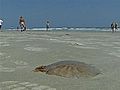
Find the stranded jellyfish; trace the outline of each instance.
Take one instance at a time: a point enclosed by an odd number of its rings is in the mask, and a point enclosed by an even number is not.
[[[44,72],[49,75],[55,75],[65,77],[78,77],[76,78],[83,77],[93,77],[101,73],[100,70],[99,70],[93,66],[89,64],[83,63],[85,62],[73,61],[60,61],[49,65],[36,67],[34,71],[37,72]]]

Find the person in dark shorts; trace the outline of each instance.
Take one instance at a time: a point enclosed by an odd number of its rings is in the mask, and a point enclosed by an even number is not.
[[[115,32],[115,22],[112,22],[111,26],[112,32]]]
[[[115,23],[115,29],[118,29],[118,23]]]
[[[111,25],[112,32],[116,32],[116,31],[118,28],[118,24],[115,22],[114,21]]]
[[[50,27],[50,22],[48,20],[46,23],[46,30],[48,31]]]

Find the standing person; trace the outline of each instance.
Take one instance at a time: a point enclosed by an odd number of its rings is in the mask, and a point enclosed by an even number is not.
[[[50,27],[50,22],[48,20],[46,23],[46,28],[47,32]]]
[[[21,32],[24,31],[26,31],[26,26],[25,19],[21,16],[20,15],[19,21],[20,29],[21,27]]]
[[[1,31],[3,21],[4,20],[0,19],[0,29]]]
[[[112,22],[111,26],[112,32],[115,32],[115,22]]]
[[[118,23],[115,22],[115,28],[117,31],[118,27]]]

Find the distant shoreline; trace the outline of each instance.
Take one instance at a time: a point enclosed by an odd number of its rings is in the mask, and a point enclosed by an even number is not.
[[[49,31],[111,31],[111,28],[109,27],[54,27],[56,28],[52,27],[54,28],[49,28],[48,32]],[[28,28],[27,31],[46,31],[46,28],[42,27],[37,27],[33,28]],[[2,29],[2,31],[19,31],[22,29],[12,28],[8,28],[6,29]],[[120,31],[120,26],[116,31],[118,31],[116,32]]]

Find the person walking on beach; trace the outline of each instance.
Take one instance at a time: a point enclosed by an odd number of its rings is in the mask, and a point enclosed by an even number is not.
[[[111,25],[112,32],[116,32],[116,31],[118,28],[118,24],[115,22],[114,21]]]
[[[0,32],[1,30],[3,21],[4,20],[0,19]]]
[[[26,31],[26,26],[25,19],[21,16],[20,15],[19,21],[20,29],[21,27],[21,32],[24,31]]]
[[[115,22],[115,28],[117,31],[118,27],[118,23]]]
[[[46,23],[46,31],[48,31],[50,27],[50,22],[48,20]]]
[[[112,22],[111,26],[112,32],[115,32],[115,22]]]

